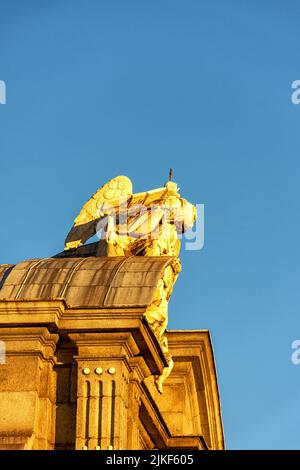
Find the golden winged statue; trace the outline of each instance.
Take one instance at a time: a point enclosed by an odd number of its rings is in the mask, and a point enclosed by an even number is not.
[[[103,246],[104,250],[103,255],[110,256],[142,255],[147,256],[158,256],[165,255],[179,257],[180,241],[177,235],[193,227],[196,217],[196,207],[180,197],[176,183],[169,180],[164,187],[140,193],[133,194],[132,184],[129,178],[125,176],[117,176],[100,188],[84,205],[75,220],[74,224],[65,241],[65,250],[77,248],[102,229]]]
[[[173,366],[172,358],[168,351],[167,339],[164,334],[167,326],[168,314],[168,304],[174,284],[181,269],[179,257],[180,247],[180,234],[192,228],[196,219],[196,207],[180,196],[177,184],[172,181],[172,171],[169,180],[163,187],[145,192],[133,194],[132,182],[125,176],[118,176],[112,179],[94,193],[92,197],[85,203],[75,220],[74,224],[65,241],[65,251],[74,250],[97,233],[100,239],[100,254],[104,256],[169,256],[173,258],[173,262],[166,267],[158,284],[151,304],[145,312],[145,316],[159,341],[167,359],[169,366],[165,368],[162,375],[157,378],[156,383],[158,389],[162,394],[162,384],[171,371]]]

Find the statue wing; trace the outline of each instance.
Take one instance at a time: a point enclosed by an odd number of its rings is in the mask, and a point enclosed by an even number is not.
[[[95,222],[101,218],[101,208],[117,206],[124,197],[125,201],[127,198],[132,196],[132,182],[127,176],[117,176],[98,189],[84,205],[78,215],[74,220],[74,224],[65,241],[66,249],[75,248],[82,244],[95,234],[96,230],[96,226]]]
[[[74,221],[74,226],[77,226],[99,218],[99,209],[104,206],[119,202],[120,199],[132,195],[132,182],[128,177],[124,176],[117,176],[108,182],[95,192],[89,200],[85,203],[80,212]]]

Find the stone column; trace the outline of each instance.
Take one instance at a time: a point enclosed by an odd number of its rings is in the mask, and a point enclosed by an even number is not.
[[[78,366],[76,436],[76,449],[92,450],[123,449],[128,449],[128,415],[129,383],[131,371],[130,358],[137,354],[139,350],[131,334],[126,332],[110,332],[96,333],[89,332],[85,333],[72,333],[68,335],[78,348],[78,355],[76,359]]]
[[[1,328],[1,340],[5,346],[5,359],[0,366],[0,449],[54,449],[55,417],[56,373],[52,370],[55,363],[54,355],[58,335],[49,333],[47,327],[31,327]]]

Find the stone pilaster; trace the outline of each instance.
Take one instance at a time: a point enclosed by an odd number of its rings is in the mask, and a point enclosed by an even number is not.
[[[129,359],[139,352],[137,347],[130,333],[119,333],[115,332],[107,333],[93,333],[69,334],[70,338],[76,345],[78,349],[78,355],[76,359],[78,365],[77,390],[76,444],[76,449],[102,450],[113,449],[127,449],[128,432],[127,425],[128,416],[129,384],[131,369]]]
[[[1,328],[1,340],[5,345],[5,363],[1,365],[0,372],[0,449],[53,449],[54,444],[55,422],[56,375],[53,369],[55,362],[54,354],[58,336],[50,333],[46,327],[31,327]]]

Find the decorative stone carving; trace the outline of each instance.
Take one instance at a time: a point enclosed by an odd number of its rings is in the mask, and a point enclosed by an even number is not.
[[[181,197],[176,183],[168,181],[164,187],[141,193],[132,194],[132,184],[128,177],[118,176],[107,183],[96,192],[83,207],[74,221],[74,224],[65,241],[65,250],[73,249],[83,244],[97,232],[101,230],[107,249],[107,256],[126,256],[130,255],[157,256],[165,255],[179,257],[180,243],[178,235],[191,228],[196,220],[196,207]]]
[[[181,264],[179,259],[180,243],[178,235],[191,228],[196,220],[196,208],[180,196],[177,184],[171,181],[173,171],[170,171],[170,179],[164,187],[137,194],[132,194],[132,184],[129,178],[125,176],[117,176],[100,188],[85,204],[76,218],[73,226],[66,239],[65,251],[76,248],[101,229],[103,241],[106,247],[106,255],[110,257],[127,256],[168,256],[175,257],[172,265],[166,267],[156,288],[151,305],[147,308],[145,316],[157,337],[166,356],[169,365],[156,382],[159,392],[162,393],[163,382],[172,370],[173,362],[168,350],[167,341],[164,335],[168,320],[168,303],[175,282],[181,269]]]

